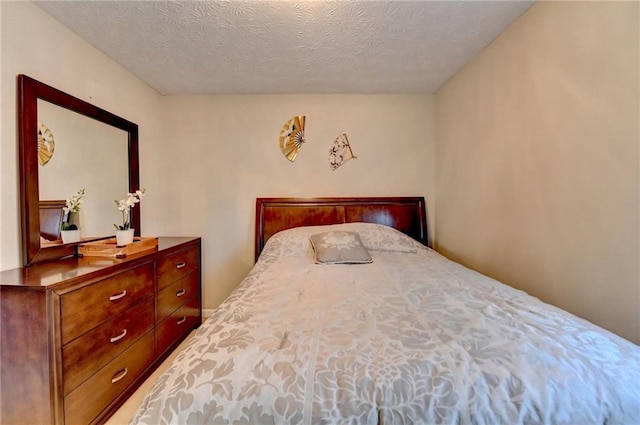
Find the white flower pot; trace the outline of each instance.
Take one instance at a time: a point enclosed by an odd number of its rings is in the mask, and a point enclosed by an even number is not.
[[[134,238],[134,229],[130,229],[126,230],[117,230],[116,233],[116,245],[119,246],[123,246],[127,244],[132,243]]]
[[[61,230],[61,237],[64,244],[71,243],[79,242],[80,240],[81,234],[80,230]]]

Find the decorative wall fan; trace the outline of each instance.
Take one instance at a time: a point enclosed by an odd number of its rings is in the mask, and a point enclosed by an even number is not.
[[[358,158],[354,156],[347,138],[347,135],[343,133],[334,140],[331,147],[329,151],[329,158],[330,167],[335,170],[349,160],[353,158]]]
[[[54,137],[50,129],[46,125],[42,123],[38,123],[37,137],[38,151],[38,160],[40,165],[42,166],[49,162],[54,153],[55,145]]]
[[[305,115],[295,116],[284,124],[280,133],[279,141],[280,149],[289,161],[294,162],[299,151],[303,143],[305,143],[304,131],[305,121]]]

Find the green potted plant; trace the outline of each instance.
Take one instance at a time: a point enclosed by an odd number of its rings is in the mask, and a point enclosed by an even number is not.
[[[116,246],[122,246],[133,242],[134,229],[131,228],[130,211],[142,198],[146,192],[146,188],[141,190],[137,190],[133,193],[127,193],[126,199],[119,200],[115,200],[115,203],[118,209],[122,214],[122,225],[114,224],[116,231]]]
[[[61,225],[61,236],[63,243],[72,243],[79,242],[81,237],[81,232],[76,223],[78,218],[77,216],[80,210],[85,194],[85,189],[83,188],[70,198],[65,201],[65,206],[63,207],[64,219]]]

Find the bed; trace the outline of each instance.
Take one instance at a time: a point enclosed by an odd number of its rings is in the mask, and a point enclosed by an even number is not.
[[[316,199],[264,198],[256,200],[256,265],[230,296],[203,324],[189,343],[150,390],[130,423],[134,424],[452,424],[640,424],[640,347],[567,312],[450,261],[428,247],[424,198],[406,198],[338,198]],[[371,261],[348,262],[351,250],[369,256]]]
[[[40,200],[39,205],[40,231],[40,237],[46,242],[53,242],[60,241],[61,238],[60,233],[65,214],[63,209],[66,205],[66,200]]]

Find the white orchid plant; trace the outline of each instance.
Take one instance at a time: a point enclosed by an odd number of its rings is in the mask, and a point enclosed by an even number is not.
[[[114,224],[115,230],[127,230],[131,228],[130,214],[130,210],[138,203],[139,203],[146,192],[146,188],[141,190],[137,190],[133,193],[127,193],[126,199],[119,200],[115,200],[115,203],[118,209],[118,210],[122,212],[123,223],[122,225]]]
[[[65,200],[65,205],[63,209],[66,219],[62,222],[61,227],[62,230],[76,230],[78,229],[77,225],[69,223],[70,215],[72,213],[79,213],[85,194],[85,188],[78,190],[78,192],[70,198]]]

